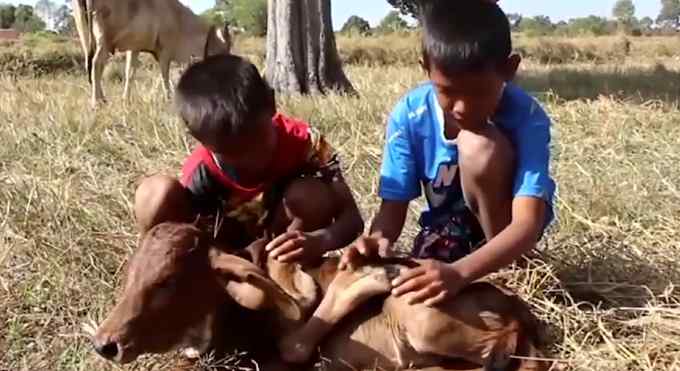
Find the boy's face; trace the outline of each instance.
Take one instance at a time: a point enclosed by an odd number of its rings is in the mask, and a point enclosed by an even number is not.
[[[519,64],[519,56],[511,56],[503,66],[490,66],[479,71],[471,72],[461,72],[454,75],[450,75],[441,70],[434,64],[430,64],[426,67],[429,77],[435,88],[438,101],[444,112],[446,122],[455,122],[461,129],[472,130],[486,124],[487,120],[493,116],[497,108],[502,95],[504,83],[513,79]]]
[[[275,128],[272,122],[272,115],[268,113],[264,113],[258,116],[257,121],[253,123],[255,127],[250,131],[242,135],[216,140],[214,144],[203,143],[209,149],[220,156],[221,160],[241,173],[258,176],[263,174],[272,161],[277,144],[277,137]]]

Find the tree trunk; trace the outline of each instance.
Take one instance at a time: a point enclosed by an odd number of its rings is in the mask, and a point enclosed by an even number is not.
[[[275,90],[279,92],[311,94],[324,94],[331,90],[354,94],[355,90],[343,71],[340,58],[337,52],[334,33],[332,28],[330,0],[268,0],[268,17],[266,63],[266,78]]]

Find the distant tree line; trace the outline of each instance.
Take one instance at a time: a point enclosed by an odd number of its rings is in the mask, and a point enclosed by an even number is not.
[[[22,32],[31,33],[46,30],[62,34],[69,34],[75,32],[75,27],[70,8],[66,0],[61,6],[50,0],[39,0],[34,6],[24,5],[0,4],[0,28],[6,29],[12,28]]]
[[[597,36],[621,33],[636,35],[662,33],[674,33],[680,30],[680,0],[660,0],[662,5],[660,13],[655,20],[650,17],[638,18],[634,15],[636,10],[632,0],[618,0],[615,4],[610,18],[591,15],[555,22],[543,15],[528,17],[514,13],[507,14],[513,30],[530,36],[579,36],[588,35]],[[202,14],[209,22],[218,25],[227,24],[254,36],[265,36],[267,26],[267,0],[215,0],[215,6]],[[375,27],[371,27],[368,21],[356,15],[349,17],[340,30],[343,33],[363,36],[377,34],[405,31],[413,28],[403,16],[409,16],[417,20],[419,0],[386,0],[396,9],[389,13]]]
[[[263,36],[266,34],[267,22],[267,0],[216,0],[214,7],[201,14],[210,24],[219,25],[228,24],[233,28],[239,29],[251,36]],[[352,33],[360,35],[365,35],[376,33],[392,32],[405,30],[409,28],[407,21],[400,16],[399,12],[395,10],[389,13],[380,23],[377,27],[372,29],[369,23],[363,18],[356,16],[350,17],[342,28],[342,32]]]
[[[659,0],[662,6],[659,14],[655,20],[650,17],[638,18],[634,15],[636,10],[632,0],[618,0],[612,10],[612,18],[599,17],[594,15],[571,19],[567,21],[552,22],[549,17],[542,15],[531,17],[524,17],[519,14],[507,14],[514,31],[536,36],[553,35],[575,36],[584,35],[608,35],[622,32],[635,35],[644,34],[676,32],[680,30],[680,0]],[[388,0],[386,1],[403,14],[417,18],[418,10],[418,4],[423,0]]]

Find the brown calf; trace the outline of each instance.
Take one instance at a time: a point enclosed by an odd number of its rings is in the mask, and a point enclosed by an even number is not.
[[[450,360],[458,359],[488,370],[544,370],[548,365],[537,361],[512,359],[513,355],[536,357],[540,355],[534,346],[535,330],[534,321],[525,303],[491,284],[480,282],[472,284],[455,298],[436,308],[409,305],[401,298],[387,296],[390,280],[399,270],[419,262],[404,259],[390,260],[366,266],[354,272],[337,271],[337,259],[328,259],[318,268],[304,271],[297,266],[260,258],[263,241],[257,241],[249,251],[252,256],[244,258],[229,253],[211,243],[199,230],[190,224],[162,223],[151,229],[130,261],[125,288],[116,306],[96,332],[93,341],[98,353],[110,360],[122,363],[133,361],[140,354],[165,352],[178,347],[189,346],[201,353],[214,345],[215,329],[227,334],[247,320],[239,313],[227,314],[241,306],[250,310],[249,315],[260,315],[259,319],[248,323],[246,331],[256,335],[256,341],[280,340],[278,346],[286,360],[303,361],[310,356],[317,343],[324,358],[329,360],[326,370],[373,369],[451,370],[446,366]],[[224,312],[222,325],[215,326],[216,314]],[[262,369],[286,369],[271,365]],[[236,342],[245,341],[234,334]]]

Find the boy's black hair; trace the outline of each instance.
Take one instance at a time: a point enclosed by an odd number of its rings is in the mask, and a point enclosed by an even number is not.
[[[434,65],[445,74],[452,74],[463,71],[477,71],[490,66],[495,66],[507,60],[512,50],[512,45],[509,21],[504,13],[497,4],[481,0],[422,0],[420,8],[420,19],[423,25],[423,60],[427,69]]]
[[[200,141],[228,136],[237,136],[247,132],[252,129],[258,114],[269,111],[275,112],[273,91],[253,64],[240,57],[232,55],[215,55],[207,58],[192,65],[182,74],[177,87],[175,97],[175,104],[179,115],[186,124],[191,134]]]

